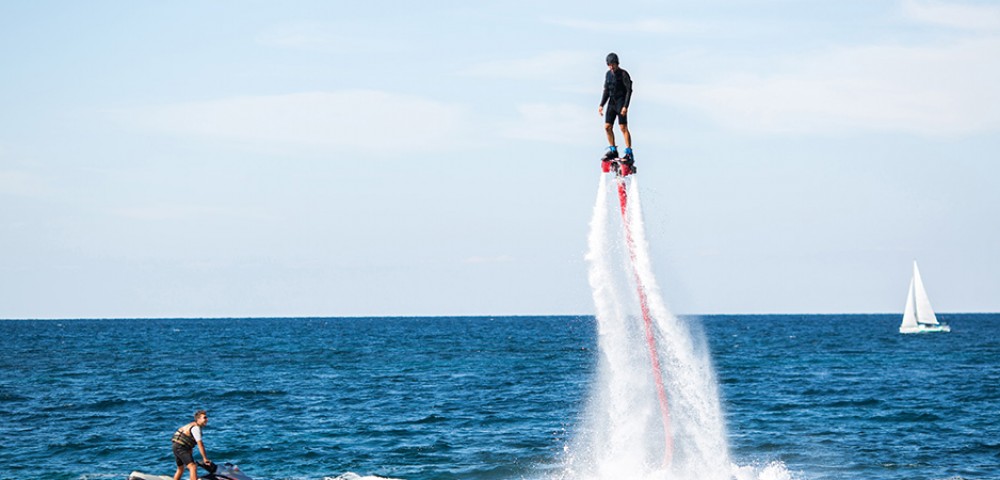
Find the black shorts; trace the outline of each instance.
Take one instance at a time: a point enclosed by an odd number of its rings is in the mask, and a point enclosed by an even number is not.
[[[622,106],[611,100],[607,105],[605,112],[605,124],[614,124],[615,119],[617,118],[619,125],[628,125],[627,115],[621,115]]]
[[[190,464],[195,463],[193,457],[193,448],[188,448],[176,443],[172,443],[175,460],[177,466],[184,467]]]

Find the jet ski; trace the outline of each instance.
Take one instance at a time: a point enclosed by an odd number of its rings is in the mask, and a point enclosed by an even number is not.
[[[203,475],[199,474],[199,479],[210,480],[253,480],[251,477],[243,473],[236,465],[229,463],[219,465],[214,463],[208,464],[198,463],[198,465],[210,473]],[[136,471],[134,471],[129,475],[128,480],[173,480],[173,475],[156,475],[148,474]]]

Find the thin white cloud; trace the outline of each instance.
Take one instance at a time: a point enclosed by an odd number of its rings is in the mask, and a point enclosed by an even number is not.
[[[599,129],[603,122],[599,119],[596,106],[591,111],[574,104],[552,104],[532,103],[518,106],[519,119],[502,128],[502,136],[522,140],[527,140],[570,145],[579,145],[582,140],[597,134]]]
[[[22,197],[40,197],[45,196],[55,191],[43,178],[28,172],[14,170],[0,171],[0,195],[6,195]]]
[[[589,55],[583,52],[567,51],[555,51],[543,53],[529,58],[482,62],[464,70],[462,74],[470,76],[509,79],[536,79],[543,78],[558,79],[573,78],[585,71],[595,63]]]
[[[300,22],[275,25],[260,32],[255,39],[258,44],[269,47],[311,51],[332,52],[380,52],[401,50],[406,46],[388,41],[385,36],[372,34],[368,32],[358,31],[357,25],[340,25],[322,22]]]
[[[903,14],[908,18],[915,21],[931,24],[967,30],[985,30],[1000,31],[1000,5],[975,5],[948,3],[936,1],[907,1],[902,4]]]
[[[156,221],[187,220],[226,217],[246,217],[246,214],[232,209],[194,205],[176,204],[156,204],[156,205],[128,207],[113,209],[109,212],[113,215],[134,220]]]
[[[396,153],[404,151],[427,151],[439,149],[443,145],[461,145],[466,122],[465,113],[461,107],[414,96],[371,90],[334,91],[262,96],[247,96],[160,106],[116,112],[118,118],[138,127],[170,134],[191,136],[256,145],[261,144],[326,150],[363,147],[368,153]]]
[[[654,34],[665,34],[688,33],[696,31],[699,27],[694,23],[651,18],[627,21],[614,22],[603,20],[598,21],[582,19],[557,19],[551,20],[547,23],[573,29],[605,34],[627,34],[631,33]]]
[[[987,37],[941,46],[872,46],[840,49],[795,60],[781,73],[768,74],[751,72],[731,75],[715,81],[693,84],[667,84],[649,85],[646,95],[660,102],[701,110],[722,123],[736,129],[763,132],[837,132],[867,130],[899,131],[935,135],[956,135],[1000,130],[1000,111],[992,106],[1000,105],[1000,63],[986,60],[1000,57],[1000,38]]]
[[[469,257],[464,260],[464,263],[471,264],[487,264],[510,263],[515,259],[509,255],[500,255],[498,256],[475,256]]]
[[[275,47],[303,49],[324,49],[337,46],[341,43],[341,39],[332,33],[329,29],[317,24],[301,24],[297,25],[285,25],[273,27],[257,35],[257,42],[262,45]]]

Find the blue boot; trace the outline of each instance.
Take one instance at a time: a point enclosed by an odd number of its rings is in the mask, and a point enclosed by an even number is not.
[[[616,146],[609,146],[607,151],[602,159],[608,161],[613,160],[619,158],[618,152]]]
[[[634,159],[632,149],[627,147],[625,151],[625,155],[620,163],[619,170],[619,176],[627,176],[636,173],[637,170],[634,164]]]

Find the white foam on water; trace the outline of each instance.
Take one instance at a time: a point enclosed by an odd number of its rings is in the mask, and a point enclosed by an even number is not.
[[[580,429],[567,451],[566,467],[558,478],[589,480],[620,479],[671,479],[730,480],[736,475],[736,467],[730,462],[725,428],[716,379],[704,337],[693,334],[687,324],[672,314],[666,306],[653,273],[644,227],[638,179],[634,176],[627,177],[627,220],[633,242],[631,254],[619,208],[616,179],[611,175],[601,175],[588,240],[588,277],[592,290],[598,325],[599,356],[597,374]],[[647,344],[637,288],[644,290],[652,319],[657,354],[668,399],[672,449],[668,463],[664,464],[667,443],[649,349]]]
[[[347,472],[336,477],[324,477],[324,480],[400,480],[385,477],[373,476],[362,476],[352,472]]]
[[[772,462],[762,467],[760,466],[746,466],[732,465],[732,478],[735,480],[793,480],[794,478],[783,462]]]

